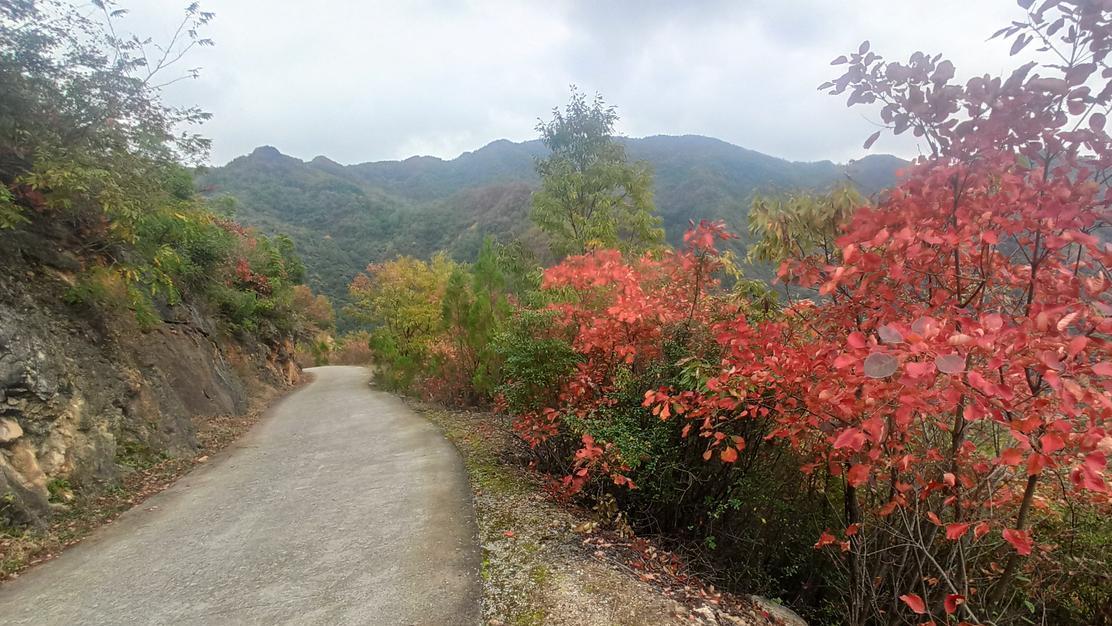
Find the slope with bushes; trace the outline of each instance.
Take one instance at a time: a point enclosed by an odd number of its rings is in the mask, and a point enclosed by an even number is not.
[[[157,86],[175,71],[166,60],[208,42],[198,34],[212,16],[193,5],[186,10],[177,39],[164,43],[166,59],[146,59],[140,40],[117,36],[115,25],[126,14],[109,3],[97,2],[91,14],[61,3],[17,1],[0,3],[0,212],[0,491],[0,522],[7,539],[45,528],[53,515],[84,506],[124,476],[170,456],[191,456],[198,444],[196,433],[207,417],[243,414],[262,387],[288,387],[300,374],[292,359],[295,343],[328,326],[328,319],[299,309],[305,270],[288,236],[266,237],[238,224],[196,195],[189,165],[203,154],[208,142],[182,129],[205,118],[203,112],[164,106]]]

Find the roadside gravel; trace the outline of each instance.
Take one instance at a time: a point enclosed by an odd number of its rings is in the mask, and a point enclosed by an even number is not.
[[[449,410],[410,399],[411,407],[437,425],[462,454],[471,481],[482,550],[483,621],[489,626],[665,626],[699,624],[746,625],[785,624],[769,612],[747,599],[724,594],[686,574],[678,558],[648,542],[607,527],[592,511],[559,503],[544,491],[544,477],[528,468],[527,448],[512,432],[507,418],[486,413]]]

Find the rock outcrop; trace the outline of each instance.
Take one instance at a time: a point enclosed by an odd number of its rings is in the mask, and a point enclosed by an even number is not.
[[[0,525],[42,525],[60,504],[51,503],[51,486],[62,484],[79,492],[95,492],[117,482],[132,456],[190,455],[197,449],[195,420],[207,416],[240,414],[247,409],[249,396],[256,385],[287,385],[299,376],[290,347],[268,348],[221,335],[209,316],[188,302],[162,311],[163,323],[145,332],[125,320],[106,318],[64,303],[64,295],[72,283],[76,261],[46,240],[5,233],[0,239]]]

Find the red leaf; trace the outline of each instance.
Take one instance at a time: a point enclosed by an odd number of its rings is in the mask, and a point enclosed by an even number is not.
[[[959,606],[965,602],[965,596],[958,594],[948,594],[944,602],[944,608],[947,614],[952,614],[956,612]]]
[[[936,368],[935,363],[930,361],[922,361],[920,362],[909,362],[905,364],[905,368],[908,374],[911,378],[921,378],[933,374]]]
[[[1004,320],[1001,315],[993,313],[986,315],[982,318],[982,324],[986,329],[994,332],[1001,330],[1004,324]]]
[[[1093,373],[1100,376],[1112,377],[1112,362],[1106,361],[1096,363],[1092,368]]]
[[[854,487],[862,485],[868,481],[870,473],[870,466],[863,464],[856,464],[851,467],[847,474],[847,482]]]
[[[856,428],[848,428],[840,433],[835,440],[833,445],[834,449],[849,448],[855,451],[860,451],[866,440],[864,433],[860,430]]]
[[[1074,469],[1071,473],[1071,479],[1077,487],[1099,493],[1107,493],[1107,487],[1101,473],[1107,462],[1105,455],[1100,452],[1092,452],[1087,455],[1084,463]]]
[[[948,540],[955,541],[961,539],[961,537],[965,535],[972,523],[953,523],[946,526],[946,537]]]
[[[836,543],[837,541],[836,537],[831,534],[827,532],[823,532],[814,547],[819,548]]]
[[[970,385],[980,391],[984,394],[991,397],[995,395],[995,386],[987,381],[979,372],[971,371],[967,375],[967,380]]]
[[[1030,555],[1032,550],[1032,541],[1028,533],[1025,531],[1013,529],[1005,529],[1002,533],[1004,539],[1013,546],[1017,553],[1023,556]]]
[[[1048,368],[1056,371],[1060,371],[1064,369],[1063,365],[1060,361],[1055,353],[1050,351],[1043,351],[1038,354],[1039,361]]]
[[[1065,443],[1059,435],[1055,433],[1047,433],[1040,438],[1040,443],[1044,454],[1051,454],[1065,447]]]
[[[878,417],[862,422],[861,427],[864,432],[868,434],[869,438],[875,443],[880,443],[884,436],[886,427],[883,419]]]
[[[737,450],[733,447],[727,447],[722,450],[720,455],[721,461],[728,463],[733,463],[737,461],[738,455]]]
[[[851,332],[847,338],[847,343],[851,348],[858,349],[864,348],[867,344],[866,336],[859,332]]]
[[[1099,493],[1105,493],[1107,488],[1103,479],[1099,472],[1093,471],[1090,466],[1083,464],[1073,469],[1070,474],[1071,481],[1080,489],[1090,490]]]
[[[863,145],[863,149],[867,150],[877,141],[881,134],[881,131],[876,131],[871,135],[867,138]]]
[[[1017,466],[1023,461],[1023,452],[1018,448],[1009,448],[1002,451],[999,459],[1001,464],[1011,466]]]
[[[1069,341],[1068,354],[1071,358],[1083,351],[1089,342],[1089,338],[1084,335],[1078,335]]]
[[[916,594],[906,594],[900,596],[899,599],[905,603],[915,614],[926,614],[926,607],[922,598]]]
[[[1027,470],[1028,476],[1034,476],[1039,475],[1046,466],[1048,459],[1045,455],[1039,454],[1033,454],[1028,458],[1027,465]]]
[[[1098,452],[1092,452],[1086,456],[1084,464],[1089,470],[1097,474],[1101,473],[1107,462],[1105,454]]]

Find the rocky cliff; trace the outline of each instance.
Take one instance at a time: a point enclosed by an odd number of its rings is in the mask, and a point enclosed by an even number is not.
[[[250,396],[265,386],[286,386],[296,381],[300,372],[292,360],[292,346],[265,346],[223,335],[210,316],[189,301],[160,311],[162,323],[143,331],[125,315],[111,316],[66,304],[65,297],[82,263],[52,238],[21,232],[0,233],[0,525],[41,525],[74,494],[91,494],[114,485],[135,459],[191,454],[196,448],[196,424],[207,417],[244,413]]]

